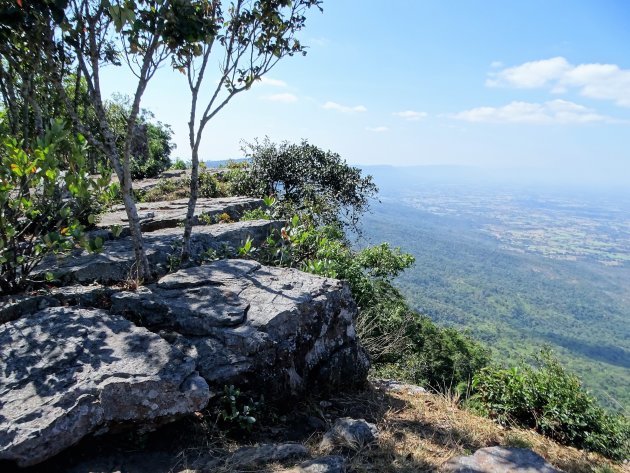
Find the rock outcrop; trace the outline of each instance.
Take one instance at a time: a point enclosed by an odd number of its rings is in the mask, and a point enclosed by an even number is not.
[[[304,273],[293,269],[266,267],[250,260],[222,260],[197,267],[180,270],[137,292],[120,292],[112,297],[111,311],[125,315],[136,323],[157,332],[196,361],[199,372],[213,386],[221,387],[226,384],[251,385],[277,399],[302,393],[310,389],[331,389],[356,385],[364,381],[370,362],[359,346],[353,329],[357,309],[345,283]]]
[[[114,283],[129,279],[135,259],[131,237],[126,237],[106,242],[103,250],[99,253],[89,253],[85,251],[79,251],[69,256],[58,258],[51,255],[45,259],[34,273],[35,276],[49,272],[64,284],[99,282],[104,283]],[[260,245],[274,229],[280,229],[284,223],[277,221],[255,220],[225,224],[221,224],[195,227],[191,240],[192,254],[198,256],[209,250],[222,251],[227,248],[238,249],[250,237],[255,246]],[[176,263],[181,246],[182,228],[168,228],[144,234],[145,249],[149,261],[159,274],[165,274]]]
[[[466,456],[456,457],[448,461],[442,468],[442,472],[455,473],[564,473],[545,461],[545,459],[531,450],[520,448],[489,447],[477,450],[472,456]]]
[[[154,333],[134,325],[124,318],[99,310],[57,307],[46,309],[0,326],[0,459],[13,460],[22,466],[34,464],[52,456],[75,443],[89,433],[104,430],[114,423],[141,421],[147,423],[201,409],[207,404],[210,395],[207,383],[197,374],[194,362]]]
[[[140,220],[141,230],[145,232],[151,232],[162,229],[176,227],[185,221],[188,207],[188,199],[179,199],[174,201],[142,203],[137,204],[137,209]],[[214,222],[218,215],[225,213],[235,220],[241,217],[245,211],[263,207],[263,200],[247,197],[226,197],[224,198],[199,198],[195,207],[194,224],[201,225]],[[97,227],[103,229],[108,229],[115,224],[123,227],[123,236],[128,236],[128,221],[125,207],[121,205],[113,208],[111,212],[106,213],[101,216]]]
[[[144,240],[148,259],[163,277],[154,284],[124,292],[120,283],[128,279],[135,259],[130,237],[114,238],[106,229],[96,230],[107,240],[101,254],[81,252],[59,259],[48,257],[38,269],[39,273],[52,272],[63,286],[29,296],[10,297],[0,301],[0,457],[26,466],[43,461],[80,440],[84,436],[117,427],[133,426],[148,429],[160,422],[201,409],[229,383],[254,391],[276,402],[312,391],[331,391],[364,383],[370,362],[356,339],[354,321],[357,309],[346,283],[286,268],[267,267],[250,260],[225,259],[168,273],[177,265],[182,229],[173,226],[182,220],[185,210],[180,202],[151,204],[152,216],[144,215]],[[210,259],[231,254],[248,239],[259,247],[274,230],[279,230],[284,222],[258,220],[193,227],[192,254],[196,258],[213,249]],[[230,202],[202,201],[198,215],[226,211],[234,215],[259,205],[257,199],[234,199]],[[118,215],[110,214],[103,219],[103,224],[114,224]]]
[[[354,450],[358,450],[371,445],[377,441],[379,434],[376,425],[367,422],[363,419],[354,419],[347,417],[336,419],[333,426],[324,436],[319,446],[320,450],[329,452],[336,448],[344,448]]]

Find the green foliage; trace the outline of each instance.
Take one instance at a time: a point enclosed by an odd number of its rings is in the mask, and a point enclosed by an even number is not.
[[[356,230],[360,215],[367,210],[370,198],[376,194],[377,188],[370,175],[363,177],[359,168],[349,166],[338,154],[323,150],[305,141],[299,144],[293,144],[286,142],[275,144],[266,139],[261,143],[257,141],[245,145],[244,151],[250,161],[230,165],[225,177],[229,181],[233,193],[258,197],[275,196],[277,200],[277,210],[280,215],[286,218],[296,213],[307,214],[319,224],[330,225],[342,224]]]
[[[206,170],[202,170],[199,174],[199,197],[206,198],[212,198],[217,197],[220,195],[218,187],[218,182],[216,178],[213,173]]]
[[[490,351],[484,346],[467,335],[451,328],[442,328],[433,323],[428,317],[412,312],[407,320],[405,334],[407,341],[404,350],[400,353],[389,355],[377,369],[379,376],[403,380],[432,388],[437,391],[455,391],[461,396],[468,395],[473,376],[481,369],[487,366],[490,361]]]
[[[134,128],[130,161],[130,170],[133,179],[153,178],[171,166],[170,155],[171,151],[176,148],[172,140],[172,131],[169,125],[152,121],[154,115],[143,109]],[[118,148],[122,150],[126,139],[128,121],[131,111],[131,106],[127,97],[121,96],[115,96],[113,100],[107,104],[107,118],[110,127],[115,136]]]
[[[263,197],[264,208],[258,208],[251,210],[245,211],[241,219],[245,221],[248,220],[271,220],[276,217],[274,208],[277,201],[272,195]]]
[[[177,157],[174,162],[171,163],[170,169],[177,170],[184,170],[188,169],[189,165],[189,163],[188,163],[181,158]]]
[[[256,208],[256,209],[245,211],[242,216],[240,220],[244,221],[253,220],[270,220],[273,218],[265,210],[260,208]]]
[[[536,359],[537,365],[533,366],[523,363],[516,367],[505,369],[493,365],[482,370],[473,379],[473,396],[470,402],[473,408],[484,413],[502,423],[515,423],[521,426],[535,429],[541,433],[562,443],[600,453],[612,459],[621,460],[630,457],[630,423],[626,417],[607,413],[588,392],[583,389],[579,380],[575,375],[566,371],[550,351],[543,351]]]
[[[256,422],[256,416],[261,409],[262,401],[254,401],[251,397],[247,398],[241,393],[240,389],[236,388],[232,385],[228,386],[224,386],[224,391],[220,403],[219,419],[225,423],[228,429],[246,431],[250,431]]]
[[[37,139],[35,147],[27,148],[14,137],[4,136],[0,145],[0,158],[2,162],[0,169],[0,290],[4,293],[14,293],[29,283],[29,275],[36,266],[47,254],[68,251],[79,244],[93,251],[99,250],[103,244],[101,237],[88,242],[83,236],[84,222],[91,224],[95,223],[96,215],[89,212],[111,197],[109,190],[109,175],[95,180],[88,178],[85,156],[86,144],[82,137],[72,138],[61,121],[51,123],[42,138]]]

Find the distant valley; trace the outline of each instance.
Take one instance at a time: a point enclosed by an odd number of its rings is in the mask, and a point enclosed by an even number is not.
[[[537,185],[528,187],[498,180],[487,180],[465,169],[416,169],[412,171],[380,167],[367,170],[381,187],[380,200],[363,219],[363,235],[358,244],[388,241],[415,255],[417,264],[400,278],[399,285],[414,307],[440,323],[464,329],[490,346],[499,360],[510,363],[531,355],[545,345],[552,347],[567,366],[577,373],[592,392],[610,407],[630,409],[630,198],[621,194]]]

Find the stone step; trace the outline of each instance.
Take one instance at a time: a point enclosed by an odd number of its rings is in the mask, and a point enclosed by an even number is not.
[[[89,253],[85,251],[79,251],[74,254],[57,258],[53,255],[46,257],[33,273],[34,278],[42,278],[47,271],[53,273],[56,279],[65,284],[99,282],[105,284],[126,281],[130,276],[135,259],[131,237],[118,239],[105,241],[103,250],[99,253]],[[251,238],[254,246],[260,246],[274,230],[280,230],[285,223],[280,221],[254,220],[233,223],[194,227],[191,242],[193,258],[211,249],[220,252],[226,247],[236,250],[243,245],[247,238]],[[174,266],[181,250],[182,228],[177,227],[158,230],[144,234],[145,249],[149,261],[156,269],[159,274],[165,274]]]
[[[138,203],[137,208],[140,220],[142,232],[152,232],[163,229],[176,227],[184,223],[187,213],[188,199],[181,199],[173,201]],[[228,214],[232,220],[238,220],[246,211],[258,208],[262,208],[264,204],[262,200],[248,197],[228,197],[224,198],[204,198],[198,199],[195,209],[194,225],[213,223],[218,216],[224,213]],[[101,215],[96,230],[109,230],[114,225],[120,225],[123,229],[121,236],[129,235],[127,214],[123,205],[114,206],[111,211]]]

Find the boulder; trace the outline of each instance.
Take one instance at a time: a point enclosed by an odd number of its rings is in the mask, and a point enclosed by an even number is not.
[[[520,448],[507,448],[497,446],[479,449],[472,456],[462,456],[453,458],[443,465],[441,471],[452,473],[562,473],[562,471],[554,467],[545,461],[545,459],[531,450]]]
[[[288,470],[284,470],[279,473],[342,473],[346,471],[346,459],[341,456],[326,456],[306,461],[295,467]]]
[[[58,258],[52,255],[44,259],[33,274],[40,277],[47,272],[52,272],[58,280],[65,284],[100,282],[105,284],[124,281],[129,278],[135,259],[131,237],[107,241],[101,253],[89,253],[85,251],[78,251],[71,255]],[[196,257],[209,250],[222,251],[226,248],[237,249],[245,242],[247,238],[251,238],[254,246],[260,245],[274,229],[280,229],[284,222],[261,220],[254,220],[234,223],[195,227],[191,238],[192,256]],[[168,228],[148,233],[143,236],[148,260],[163,275],[177,262],[181,246],[182,228]]]
[[[308,457],[309,453],[307,448],[302,444],[290,442],[291,443],[271,444],[265,444],[257,446],[247,447],[242,447],[235,452],[227,463],[233,468],[251,468],[267,464],[273,462],[283,462],[291,459]]]
[[[176,227],[185,221],[188,208],[188,199],[179,199],[173,201],[138,203],[137,208],[142,232],[151,232],[162,229]],[[199,198],[195,208],[194,225],[213,223],[217,216],[224,213],[228,214],[233,220],[240,218],[246,211],[260,208],[264,205],[262,200],[248,197],[228,197],[224,198]],[[109,229],[113,224],[123,227],[123,236],[129,235],[127,214],[123,205],[113,207],[112,211],[101,215],[96,228]]]
[[[136,292],[121,292],[112,296],[111,311],[123,315],[136,323],[159,333],[176,347],[195,360],[200,374],[213,386],[220,388],[227,384],[250,385],[257,391],[280,399],[312,389],[350,387],[365,383],[369,361],[357,341],[353,324],[357,309],[347,285],[337,280],[323,278],[292,269],[267,267],[251,260],[221,260],[209,264],[181,270],[164,277],[156,283]]]
[[[379,435],[377,427],[373,424],[367,422],[363,419],[354,419],[347,417],[336,419],[334,425],[324,436],[320,444],[321,451],[330,451],[336,448],[348,448],[354,450],[358,450],[375,443]]]
[[[206,405],[211,395],[206,381],[197,374],[194,361],[152,332],[134,325],[124,318],[101,310],[64,307],[52,307],[0,325],[0,460],[11,460],[24,467],[43,461],[75,443],[89,433],[106,431],[110,426],[122,423],[141,423],[145,426],[198,410]]]

